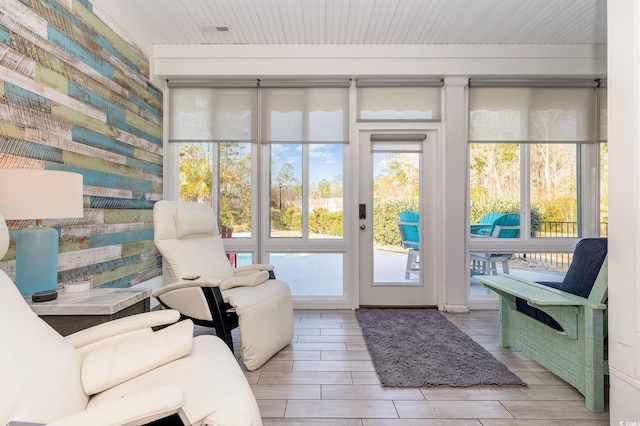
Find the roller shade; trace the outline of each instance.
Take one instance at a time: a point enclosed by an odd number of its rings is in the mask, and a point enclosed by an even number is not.
[[[554,87],[473,87],[469,88],[469,142],[568,142],[591,143],[595,142],[596,122],[596,88]]]
[[[197,88],[175,88],[169,90],[169,115],[170,119],[169,142],[232,142],[257,141],[257,121],[258,91],[257,87],[199,87]]]
[[[306,142],[323,143],[348,143],[348,129],[349,91],[347,87],[261,87],[261,142],[272,143],[302,143]]]
[[[382,87],[376,86],[357,86],[357,108],[359,121],[441,121],[441,84],[436,86],[407,86],[403,85]]]

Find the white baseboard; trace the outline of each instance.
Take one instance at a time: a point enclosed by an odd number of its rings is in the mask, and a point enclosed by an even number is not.
[[[470,308],[466,305],[458,305],[444,304],[443,307],[443,312],[450,313],[468,313]]]
[[[610,366],[610,400],[609,404],[610,412],[610,425],[640,424],[640,407],[638,403],[640,399],[640,381],[630,377]]]

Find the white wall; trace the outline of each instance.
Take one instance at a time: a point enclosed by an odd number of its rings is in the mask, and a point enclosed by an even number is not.
[[[437,192],[443,199],[435,227],[442,231],[435,250],[438,254],[436,287],[440,290],[438,305],[447,310],[462,311],[468,309],[467,278],[464,269],[459,267],[466,259],[465,247],[467,175],[466,123],[467,119],[466,94],[466,83],[469,76],[499,76],[596,77],[606,75],[606,47],[578,45],[566,46],[489,46],[485,45],[391,46],[349,46],[345,45],[333,46],[320,45],[294,46],[157,45],[153,47],[152,67],[159,77],[171,80],[188,79],[194,80],[266,78],[391,77],[436,77],[445,79],[445,110],[441,152],[442,162],[437,165],[439,178]]]
[[[609,345],[611,390],[610,423],[617,425],[626,422],[640,423],[640,298],[640,260],[639,256],[640,230],[640,210],[639,204],[640,178],[639,174],[640,154],[639,146],[640,138],[640,77],[638,63],[640,56],[639,22],[640,14],[638,2],[634,0],[618,0],[608,2],[608,35],[609,51],[608,74],[608,128],[609,150]]]
[[[159,75],[165,77],[196,77],[209,78],[224,77],[311,76],[329,77],[340,76],[356,77],[373,76],[417,76],[434,75],[443,77],[448,75],[467,76],[515,75],[556,76],[568,75],[581,76],[603,76],[606,72],[606,46],[568,45],[557,46],[545,45],[432,45],[428,46],[406,45],[304,45],[279,45],[275,46],[253,45],[156,45],[153,49],[153,69]]]

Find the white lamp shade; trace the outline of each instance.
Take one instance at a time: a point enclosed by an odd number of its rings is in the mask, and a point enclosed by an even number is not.
[[[0,213],[8,220],[54,219],[71,218],[83,218],[83,180],[81,174],[75,173],[37,169],[0,169]]]

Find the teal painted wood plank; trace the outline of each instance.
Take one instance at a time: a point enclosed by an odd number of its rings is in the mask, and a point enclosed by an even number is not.
[[[150,83],[148,83],[147,86],[147,91],[152,95],[157,98],[161,100],[163,100],[163,92]]]
[[[114,78],[114,70],[113,66],[103,59],[99,57],[93,52],[88,49],[50,25],[48,26],[48,38],[50,42],[92,68],[105,77],[111,80]]]
[[[48,7],[60,17],[61,21],[71,25],[79,30],[93,41],[120,60],[123,63],[136,72],[140,72],[139,67],[130,59],[116,48],[103,37],[94,31],[94,29],[87,25],[73,13],[64,7],[56,0],[39,0]],[[92,10],[88,6],[87,9]]]
[[[126,164],[136,168],[146,170],[154,173],[161,174],[163,173],[163,166],[154,164],[139,160],[133,159],[129,159]]]
[[[59,0],[37,0],[42,4],[50,9],[51,12],[54,12],[61,21],[71,25],[81,30],[85,34],[89,34],[92,32],[91,28],[85,26],[83,22],[71,11],[65,7],[60,4]],[[48,13],[47,16],[43,16],[43,18],[48,19],[51,24],[51,17]]]
[[[162,111],[159,111],[151,105],[141,98],[137,96],[130,92],[129,95],[129,100],[138,106],[142,108],[162,120],[163,116]]]
[[[99,209],[138,209],[143,210],[152,209],[156,201],[148,200],[141,198],[117,198],[97,196],[90,196],[90,208]]]
[[[90,265],[59,272],[58,275],[59,281],[67,281],[77,279],[115,269],[128,265],[137,263],[139,259],[138,255],[131,256]]]
[[[126,122],[126,109],[123,107],[105,98],[97,93],[79,85],[72,81],[69,81],[69,96],[75,99],[83,102],[103,112],[107,115],[107,124],[134,135],[149,141],[157,145],[162,145],[162,139],[148,133]]]
[[[44,169],[51,170],[56,170],[74,172],[79,173],[83,175],[83,181],[84,185],[121,189],[134,192],[149,193],[153,193],[153,182],[142,179],[118,175],[110,173],[95,171],[80,167],[63,164],[47,163]]]
[[[5,82],[5,98],[11,102],[16,104],[46,113],[51,113],[51,101],[44,97],[11,83]]]
[[[93,12],[93,7],[92,3],[88,0],[77,0],[77,1],[90,11]]]
[[[63,154],[61,149],[55,148],[24,140],[2,136],[0,136],[0,152],[21,157],[57,163],[62,163],[63,159]]]
[[[107,283],[98,286],[97,288],[127,288],[131,286],[131,276],[127,276],[117,280]]]
[[[148,141],[156,145],[161,146],[164,144],[162,138],[157,137],[150,134],[138,128],[127,123],[119,124],[115,126],[124,131],[139,137]]]
[[[10,45],[10,33],[4,26],[0,26],[0,43],[7,45]]]
[[[115,48],[110,42],[100,35],[98,35],[96,40],[100,46],[120,60],[123,63],[135,72],[140,74],[142,71],[136,63],[135,63],[129,58],[124,54]]]
[[[133,157],[135,151],[134,147],[109,136],[97,132],[77,125],[73,125],[72,130],[72,138],[74,141],[115,153],[129,157]]]
[[[90,237],[90,247],[93,248],[126,243],[138,241],[151,240],[153,239],[153,229],[146,229],[142,230],[132,231],[118,233],[95,235]]]
[[[107,99],[95,92],[85,87],[78,85],[76,82],[70,81],[68,85],[68,95],[73,98],[91,106],[105,113],[107,117],[107,123],[114,126],[119,127],[118,123],[126,121],[126,113],[125,108]]]

